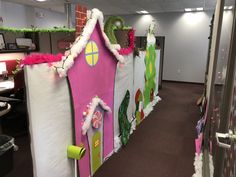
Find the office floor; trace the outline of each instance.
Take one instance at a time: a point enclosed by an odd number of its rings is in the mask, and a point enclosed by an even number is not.
[[[120,152],[112,156],[97,172],[93,177],[172,177],[191,177],[194,172],[193,162],[195,150],[194,144],[195,134],[195,127],[196,123],[199,118],[199,111],[196,102],[197,98],[202,94],[203,86],[201,85],[178,83],[164,82],[162,90],[160,92],[160,96],[163,100],[155,107],[155,109],[137,129],[131,137],[127,147],[120,150]]]
[[[155,107],[155,109],[137,129],[131,137],[130,140],[125,148],[121,149],[119,153],[115,154],[107,161],[102,166],[93,177],[175,177],[191,177],[194,172],[193,163],[195,149],[194,145],[195,133],[195,127],[196,123],[199,118],[199,110],[195,103],[197,99],[201,94],[203,89],[202,85],[180,83],[164,82],[162,90],[160,92],[160,96],[163,100]],[[15,139],[20,148],[19,151],[14,153],[14,169],[5,177],[16,177],[20,176],[29,177],[33,177],[32,160],[30,153],[29,136],[21,136]]]

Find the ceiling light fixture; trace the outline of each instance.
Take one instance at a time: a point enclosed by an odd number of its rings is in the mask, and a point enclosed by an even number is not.
[[[48,0],[46,0],[35,0],[38,2],[44,2]]]
[[[185,8],[185,10],[184,8],[185,12],[191,12],[193,10],[190,8]]]
[[[232,10],[233,8],[233,6],[224,6],[224,10]]]
[[[203,11],[203,7],[199,7],[195,9],[198,11]]]
[[[135,11],[139,14],[149,14],[149,12],[145,10],[140,10],[142,11]]]
[[[195,8],[185,8],[184,11],[187,12],[199,11],[203,11],[205,9],[202,7],[199,7]]]

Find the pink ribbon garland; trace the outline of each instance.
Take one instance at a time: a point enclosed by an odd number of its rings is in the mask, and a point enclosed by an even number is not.
[[[63,54],[59,53],[57,55],[47,54],[32,54],[25,57],[21,62],[21,67],[23,67],[25,65],[31,65],[45,63],[49,63],[47,64],[51,65],[51,63],[60,61],[62,58]]]
[[[127,48],[122,48],[118,51],[120,55],[127,55],[133,52],[135,45],[135,35],[134,37],[135,32],[134,29],[131,29],[128,34],[129,38],[129,47]]]

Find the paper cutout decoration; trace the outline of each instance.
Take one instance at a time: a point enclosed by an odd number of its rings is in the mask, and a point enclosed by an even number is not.
[[[93,112],[92,118],[89,129],[87,131],[86,135],[85,135],[88,140],[89,146],[90,165],[91,175],[93,175],[102,164],[103,162],[104,156],[103,158],[104,134],[104,126],[103,128],[104,122],[104,118],[105,114],[108,114],[102,107],[101,105],[97,105],[94,111]],[[102,123],[98,126],[94,127],[93,121],[98,118],[101,122]],[[93,107],[93,103],[92,102],[91,107]]]
[[[85,155],[86,149],[84,147],[69,145],[71,146],[68,146],[67,150],[67,154],[68,158],[70,158],[79,160]]]
[[[137,92],[136,91],[135,100],[136,108],[135,112],[136,122],[138,126],[144,118],[143,105],[143,96],[141,91],[140,90],[139,88]]]
[[[95,8],[90,11],[88,11],[87,16],[87,20],[82,33],[81,35],[77,37],[70,49],[65,52],[65,56],[63,56],[61,61],[60,62],[56,62],[53,66],[61,78],[67,76],[69,70],[73,65],[74,67],[74,63],[79,56],[83,53],[85,48],[89,41],[95,41],[97,45],[99,48],[99,54],[101,58],[107,59],[108,58],[104,58],[104,50],[102,49],[106,48],[105,50],[109,51],[112,56],[113,54],[113,57],[108,57],[123,63],[124,63],[124,59],[123,56],[118,53],[118,46],[114,47],[111,43],[108,38],[104,32],[103,16],[102,12]],[[98,30],[99,36],[97,36],[97,39],[93,38],[95,30]],[[101,44],[98,40],[98,38],[102,41],[103,45],[99,45]]]
[[[130,99],[130,95],[129,91],[127,91],[125,96],[120,106],[119,111],[119,124],[121,136],[121,141],[123,145],[126,145],[129,139],[130,132],[131,128],[131,124],[128,119],[127,115],[127,111]]]
[[[91,12],[89,19],[84,28],[82,35],[76,39],[69,52],[67,59],[63,57],[64,64],[64,68],[60,68],[63,66],[63,62],[54,65],[58,67],[56,71],[63,76],[67,74],[68,76],[71,91],[71,95],[73,102],[74,121],[75,137],[75,145],[79,146],[82,143],[87,150],[84,157],[78,162],[79,176],[82,177],[87,177],[92,176],[94,171],[92,166],[93,166],[92,152],[93,144],[92,140],[94,135],[97,131],[101,133],[101,156],[102,160],[101,162],[111,156],[114,151],[114,119],[112,113],[102,113],[105,111],[101,107],[101,105],[97,106],[95,111],[99,110],[103,115],[102,125],[96,129],[92,127],[92,121],[91,116],[88,121],[84,120],[83,113],[86,109],[87,105],[96,95],[110,107],[113,113],[115,77],[118,61],[124,57],[118,55],[118,51],[113,48],[104,33],[102,24],[103,16],[101,12],[94,8]],[[97,63],[93,62],[89,65],[86,59],[87,54],[92,51],[94,52],[95,43],[99,50]],[[94,42],[92,47],[90,42]],[[81,125],[84,121],[85,124]],[[86,52],[86,46],[88,47]]]
[[[127,111],[127,115],[129,122],[132,122],[131,134],[133,129],[135,129],[136,125],[136,121],[132,121],[133,119],[133,108],[135,104],[134,103],[134,82],[133,84],[134,76],[134,58],[132,52],[131,54],[124,56],[125,60],[125,63],[122,68],[118,65],[117,68],[115,81],[114,102],[114,112],[113,110],[114,118],[114,150],[116,153],[120,149],[122,145],[120,133],[119,120],[119,109],[122,102],[126,94],[126,93],[128,89],[130,94],[130,98],[129,105]]]
[[[95,41],[91,41],[86,45],[85,52],[86,60],[87,64],[91,66],[95,66],[97,64],[99,57],[99,50],[97,45]]]
[[[108,18],[105,24],[104,29],[105,32],[107,36],[112,44],[117,44],[117,40],[115,35],[114,32],[114,31],[116,28],[121,29],[124,27],[124,21],[122,17],[116,16],[112,16]]]
[[[102,153],[101,148],[102,150],[101,145],[101,134],[100,132],[96,132],[93,136],[92,141],[92,173],[93,175],[100,166],[101,166],[102,162]]]
[[[110,16],[106,21],[105,25],[104,30],[112,44],[119,44],[121,48],[119,50],[119,54],[123,55],[127,55],[131,54],[134,50],[135,46],[135,32],[133,28],[132,27],[124,26],[125,23],[122,17],[118,16]]]
[[[156,89],[156,56],[155,45],[151,45],[147,47],[147,49],[145,59],[146,70],[145,75],[145,80],[144,97],[144,108],[152,101],[151,98],[153,99],[154,90]]]

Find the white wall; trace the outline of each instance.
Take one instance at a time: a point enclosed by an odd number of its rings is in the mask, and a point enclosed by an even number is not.
[[[167,80],[193,82],[201,83],[204,82],[204,78],[206,63],[208,46],[209,26],[210,22],[213,12],[182,13],[177,12],[175,13],[163,13],[148,15],[132,15],[122,16],[125,20],[127,25],[134,26],[137,36],[145,35],[149,25],[152,20],[155,20],[157,24],[157,28],[156,35],[161,36],[165,36],[165,47],[164,66],[163,79]]]
[[[51,28],[55,26],[60,27],[65,26],[66,24],[66,14],[61,13],[43,9],[31,7],[31,6],[22,5],[14,3],[3,1],[0,0],[0,14],[3,18],[3,26],[20,28],[27,27],[31,27],[32,24],[36,27],[41,28]],[[43,14],[43,15],[42,19],[35,14],[39,13]]]

